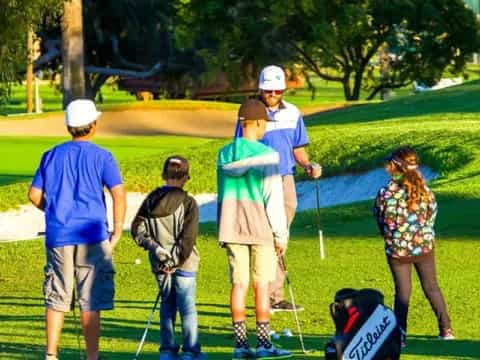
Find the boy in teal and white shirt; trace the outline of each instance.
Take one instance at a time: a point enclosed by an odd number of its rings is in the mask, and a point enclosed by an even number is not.
[[[264,135],[268,115],[266,109],[262,102],[251,99],[242,104],[239,111],[239,121],[242,127],[243,135],[221,149],[218,156],[217,170],[218,182],[218,235],[220,244],[226,248],[229,261],[231,284],[231,303],[233,327],[235,338],[235,346],[232,359],[255,358],[291,358],[290,352],[275,347],[271,342],[269,336],[270,307],[269,292],[269,285],[275,278],[277,256],[283,256],[287,247],[288,235],[287,221],[283,201],[283,193],[282,180],[278,169],[279,155],[271,148],[257,141]],[[257,328],[257,347],[255,352],[251,350],[248,343],[245,319],[245,301],[248,289],[250,271],[253,275]]]

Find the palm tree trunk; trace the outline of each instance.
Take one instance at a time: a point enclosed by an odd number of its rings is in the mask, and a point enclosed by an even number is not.
[[[73,99],[85,98],[85,83],[84,60],[84,45],[83,28],[82,5],[82,0],[64,0],[64,11],[62,19],[62,50],[63,72],[62,87],[63,85],[63,103],[64,109]]]

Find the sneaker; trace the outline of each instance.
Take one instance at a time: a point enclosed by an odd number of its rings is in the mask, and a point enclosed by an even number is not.
[[[167,350],[160,352],[160,360],[178,360],[179,358],[177,353],[173,351]]]
[[[184,360],[206,360],[207,358],[206,354],[202,352],[197,353],[189,352],[183,352],[181,359]]]
[[[454,333],[453,335],[453,331],[450,327],[449,329],[442,329],[438,337],[441,340],[454,340],[455,338]]]
[[[271,305],[270,312],[272,313],[284,311],[286,312],[290,312],[295,310],[298,311],[303,311],[304,309],[303,307],[297,304],[296,303],[296,307],[295,307],[290,303],[284,300],[283,300],[276,303],[272,303]]]
[[[292,355],[289,351],[277,348],[273,345],[272,344],[269,348],[261,346],[256,348],[256,358],[259,359],[283,359],[292,357]]]
[[[46,354],[45,356],[45,360],[58,360],[58,357],[55,355],[50,354]]]
[[[232,359],[249,359],[256,358],[256,353],[252,350],[249,348],[245,348],[241,347],[239,348],[234,348]]]

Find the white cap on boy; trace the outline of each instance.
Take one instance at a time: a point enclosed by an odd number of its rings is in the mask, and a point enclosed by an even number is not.
[[[77,99],[70,102],[66,108],[65,113],[65,121],[67,126],[74,127],[79,127],[87,125],[97,120],[101,113],[96,110],[95,104],[92,100],[86,99]]]

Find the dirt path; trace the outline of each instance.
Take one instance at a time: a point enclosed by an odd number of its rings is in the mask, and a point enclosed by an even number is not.
[[[103,113],[99,123],[97,136],[125,136],[166,134],[189,135],[207,137],[226,137],[233,133],[236,111],[220,110],[167,110],[149,109],[143,110],[109,111]],[[0,122],[0,135],[41,136],[65,136],[66,132],[63,114],[58,113],[38,119],[25,119],[5,120]]]
[[[190,110],[134,109],[136,110],[112,111],[105,111],[101,118],[97,135],[101,137],[148,135],[170,134],[206,137],[228,137],[233,135],[236,118],[236,110]],[[0,121],[0,135],[23,136],[66,136],[63,113],[55,113],[38,119],[20,119]],[[341,107],[340,105],[322,106],[309,108],[304,111],[304,116]]]

